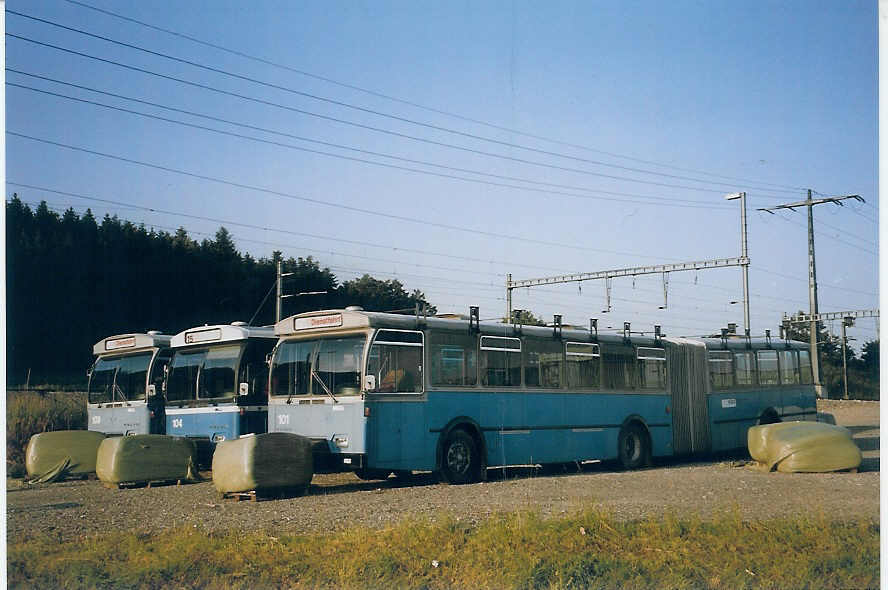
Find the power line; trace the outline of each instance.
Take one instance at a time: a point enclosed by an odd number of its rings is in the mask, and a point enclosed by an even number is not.
[[[538,185],[567,188],[575,190],[631,196],[651,201],[612,198],[595,195],[584,195],[560,191],[547,190],[482,180],[389,164],[312,149],[276,141],[263,139],[168,118],[86,99],[75,97],[11,82],[6,82],[7,86],[14,87],[72,101],[178,125],[284,148],[387,168],[480,184],[576,198],[651,205],[727,210],[731,207],[705,204],[695,200],[639,195],[552,183],[489,173],[407,158],[303,137],[176,108],[71,84],[79,88],[190,115],[273,134],[291,137],[299,140],[356,152],[443,169]],[[67,84],[41,76],[33,76],[42,79]],[[8,67],[10,72],[23,73]]]
[[[644,174],[736,188],[736,183],[728,183],[669,174],[613,164],[531,147],[451,129],[390,114],[297,90],[188,60],[120,41],[7,9],[7,13],[38,21],[49,25],[159,57],[244,81],[342,107],[434,130],[489,143],[555,157]],[[709,189],[664,183],[585,171],[585,173],[611,179],[661,186],[708,192],[724,192],[724,189]],[[11,37],[82,56],[97,59],[93,56],[13,34],[7,33]],[[367,126],[362,127],[388,133],[420,141],[424,140],[410,136]],[[301,111],[305,114],[325,118],[329,117],[306,111]],[[762,189],[793,193],[799,192],[785,189]],[[102,59],[101,61],[121,65],[120,63]],[[749,187],[757,190],[762,187]],[[347,124],[354,123],[338,120]],[[515,159],[521,163],[525,160]],[[773,196],[778,199],[784,198]]]
[[[877,256],[877,253],[861,246],[851,243],[829,234],[824,234],[825,237],[848,246],[862,251],[873,256]],[[807,227],[800,222],[778,214],[776,217],[788,223],[801,227]],[[818,220],[818,225],[828,225]]]
[[[553,139],[494,124],[444,110],[426,106],[421,104],[343,82],[295,68],[199,39],[195,37],[151,24],[75,0],[64,0],[70,3],[116,18],[171,35],[234,55],[328,83],[420,109],[495,129],[556,144],[629,160],[687,172],[697,173],[747,183],[766,185],[798,191],[804,188],[728,176],[693,169],[683,168],[668,164],[632,157],[572,143]]]

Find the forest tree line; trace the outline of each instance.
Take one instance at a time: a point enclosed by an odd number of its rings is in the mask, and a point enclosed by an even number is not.
[[[99,223],[89,209],[82,216],[70,209],[59,215],[42,202],[34,211],[16,195],[6,204],[7,382],[10,387],[29,383],[75,386],[85,384],[85,373],[92,361],[92,344],[110,335],[156,329],[170,335],[197,325],[250,321],[256,326],[274,323],[276,264],[281,259],[285,272],[294,273],[283,281],[285,294],[326,291],[322,294],[291,297],[283,300],[282,317],[306,311],[358,305],[372,311],[413,310],[417,304],[426,305],[430,313],[436,312],[419,290],[408,293],[398,280],[379,280],[367,275],[340,283],[335,275],[312,257],[283,259],[281,252],[274,252],[272,258],[257,258],[239,253],[229,232],[222,226],[212,239],[196,241],[181,227],[174,233],[156,231],[107,214]],[[858,399],[879,399],[879,341],[863,342],[859,357],[851,347],[847,348],[849,392]],[[843,389],[840,339],[821,326],[818,339],[821,343],[822,380],[832,398],[841,397]],[[792,339],[808,341],[807,325],[795,324]],[[545,324],[528,311],[522,311],[521,324]]]
[[[284,293],[327,292],[283,299],[282,317],[310,310],[358,305],[373,311],[414,309],[417,303],[429,305],[421,291],[407,292],[398,280],[379,280],[367,275],[343,282],[312,257],[283,259],[279,251],[270,258],[257,258],[239,253],[229,232],[222,226],[212,239],[196,241],[181,227],[174,233],[158,231],[107,215],[99,222],[89,209],[82,216],[70,209],[59,215],[42,202],[33,210],[15,195],[6,205],[7,385],[30,384],[85,385],[87,368],[92,364],[92,344],[110,335],[157,330],[170,335],[197,325],[253,320],[254,326],[274,323],[276,264],[281,259],[285,272],[294,273],[283,281]]]

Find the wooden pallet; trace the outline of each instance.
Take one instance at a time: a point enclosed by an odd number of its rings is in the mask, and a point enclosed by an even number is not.
[[[117,483],[105,482],[103,483],[104,487],[111,489],[130,489],[146,487],[146,488],[175,485],[178,486],[188,482],[183,479],[170,479],[168,480],[154,480],[135,482],[121,482]]]
[[[220,493],[222,500],[240,501],[247,500],[254,502],[266,500],[289,498],[305,495],[308,490],[308,486],[303,487],[293,487],[253,490],[242,492],[226,492]]]

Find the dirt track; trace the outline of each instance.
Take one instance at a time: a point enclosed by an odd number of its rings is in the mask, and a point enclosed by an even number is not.
[[[220,501],[210,481],[191,485],[119,490],[106,489],[96,480],[25,486],[18,480],[7,480],[7,528],[10,542],[45,533],[67,540],[108,530],[157,531],[189,525],[204,530],[265,530],[271,532],[323,531],[357,525],[384,526],[408,516],[450,514],[473,522],[492,513],[525,509],[556,515],[594,507],[604,509],[617,518],[633,519],[664,514],[711,516],[718,513],[738,511],[745,518],[753,519],[796,514],[822,514],[841,519],[879,518],[879,402],[821,401],[818,410],[834,414],[838,423],[850,428],[865,457],[859,473],[799,474],[760,473],[744,466],[742,461],[720,461],[662,464],[652,469],[634,472],[614,472],[595,464],[578,473],[543,476],[531,469],[491,470],[489,482],[463,486],[439,485],[430,475],[418,475],[405,484],[396,480],[362,482],[352,474],[316,475],[309,496],[253,503]]]

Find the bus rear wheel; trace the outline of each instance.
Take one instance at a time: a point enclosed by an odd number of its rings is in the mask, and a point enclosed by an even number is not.
[[[638,423],[631,423],[623,427],[620,432],[618,439],[618,454],[620,463],[625,470],[632,470],[637,469],[648,465],[650,461],[651,450],[646,431]]]
[[[480,454],[473,438],[463,430],[454,430],[448,436],[443,446],[441,474],[446,482],[452,484],[463,484],[475,482],[480,480]]]

